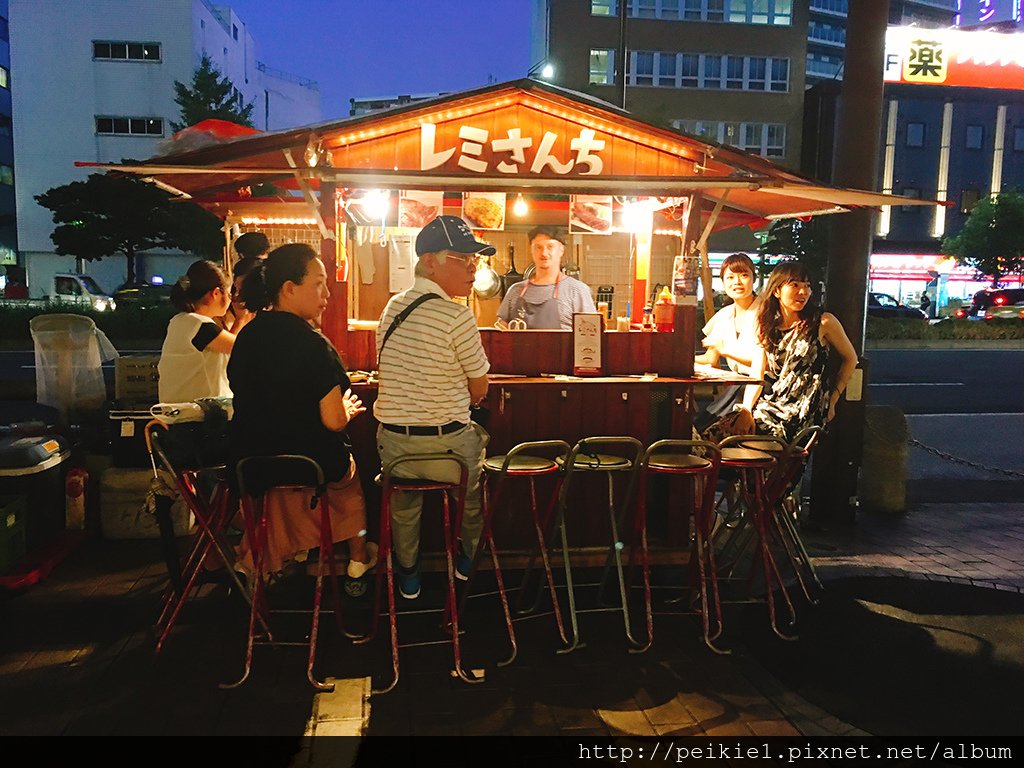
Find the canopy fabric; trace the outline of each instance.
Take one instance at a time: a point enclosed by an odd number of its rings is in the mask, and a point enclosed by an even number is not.
[[[707,207],[725,197],[720,227],[889,205],[936,205],[935,201],[820,185],[755,155],[637,120],[629,113],[593,97],[532,80],[519,80],[423,101],[372,114],[276,132],[239,135],[250,129],[219,131],[223,126],[207,126],[220,139],[210,145],[172,151],[135,165],[78,163],[146,177],[203,203],[246,196],[245,190],[266,182],[293,189],[301,181],[315,190],[321,180],[349,188],[434,189],[638,196],[675,196],[701,191]],[[517,143],[534,154],[531,167],[529,155],[502,150]]]

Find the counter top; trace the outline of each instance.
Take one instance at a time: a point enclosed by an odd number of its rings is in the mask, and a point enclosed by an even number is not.
[[[695,372],[694,376],[686,378],[672,377],[662,377],[655,374],[584,377],[560,374],[534,376],[500,373],[488,375],[489,383],[494,386],[507,385],[554,385],[577,384],[614,384],[618,385],[653,384],[761,384],[760,380],[723,370],[709,375],[702,371]],[[366,372],[350,372],[353,386],[377,386],[376,373],[370,374],[368,378]]]

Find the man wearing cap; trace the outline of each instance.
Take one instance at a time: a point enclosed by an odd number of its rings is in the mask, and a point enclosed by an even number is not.
[[[481,533],[480,479],[488,436],[484,429],[470,420],[470,407],[486,398],[488,362],[472,310],[450,299],[467,296],[473,285],[478,255],[493,255],[495,248],[475,239],[463,219],[439,215],[420,231],[414,246],[418,257],[413,288],[392,297],[383,311],[376,334],[379,386],[373,415],[379,420],[378,447],[383,466],[408,454],[453,453],[467,465],[469,474],[461,534],[462,549],[456,567],[457,578],[465,579]],[[398,492],[392,496],[391,512],[394,549],[398,561],[399,591],[407,600],[417,597],[420,591],[419,548],[422,493]],[[399,467],[396,476],[458,482],[459,468],[452,462],[407,463]]]
[[[511,321],[522,321],[527,329],[554,329],[571,330],[574,312],[592,312],[596,310],[589,287],[581,281],[566,275],[561,271],[561,263],[565,248],[564,237],[556,228],[541,226],[533,229],[529,234],[531,257],[534,264],[534,272],[530,279],[515,284],[508,289],[498,310],[499,327],[507,327]]]

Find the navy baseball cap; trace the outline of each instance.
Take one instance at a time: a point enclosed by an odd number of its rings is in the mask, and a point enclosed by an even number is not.
[[[466,254],[492,255],[496,253],[496,248],[476,239],[463,219],[455,216],[443,215],[432,219],[417,235],[415,246],[417,256],[444,251]]]

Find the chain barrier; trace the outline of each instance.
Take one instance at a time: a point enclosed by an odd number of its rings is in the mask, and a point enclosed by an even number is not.
[[[991,473],[1000,474],[1015,478],[1024,479],[1024,472],[1017,471],[993,467],[988,466],[959,457],[924,444],[913,438],[908,438],[908,444],[912,446],[950,462]]]
[[[960,465],[990,473],[1000,474],[1019,479],[1024,479],[1024,472],[988,466],[957,456],[925,444],[908,435],[907,444],[947,461]],[[871,425],[867,424],[867,429],[883,442],[888,442],[889,437],[881,433]]]

